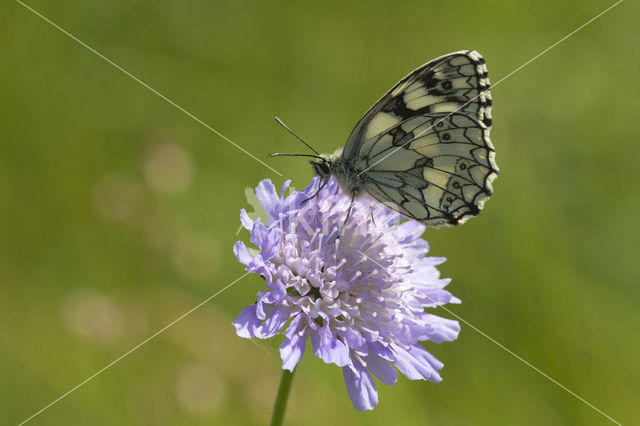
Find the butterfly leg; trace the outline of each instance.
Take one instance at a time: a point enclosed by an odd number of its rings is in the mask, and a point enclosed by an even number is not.
[[[328,179],[324,179],[319,185],[319,186],[315,194],[308,198],[304,199],[301,203],[301,205],[303,205],[308,201],[318,196],[320,192],[328,182]]]
[[[353,193],[352,197],[347,213],[347,215],[338,233],[337,239],[338,238],[339,239],[350,217],[351,213],[355,200],[357,194]]]
[[[373,199],[371,199],[370,208],[371,220],[374,226],[377,227],[377,225],[374,218],[374,203]]]

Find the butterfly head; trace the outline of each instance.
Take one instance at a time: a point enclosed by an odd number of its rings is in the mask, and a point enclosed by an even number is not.
[[[328,179],[332,173],[333,165],[332,161],[326,157],[322,156],[316,161],[310,161],[310,165],[311,164],[314,171],[322,180]]]

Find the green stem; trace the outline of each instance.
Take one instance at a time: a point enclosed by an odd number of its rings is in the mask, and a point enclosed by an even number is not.
[[[274,407],[270,426],[281,426],[283,423],[288,397],[295,369],[292,373],[289,370],[283,369],[280,383]]]

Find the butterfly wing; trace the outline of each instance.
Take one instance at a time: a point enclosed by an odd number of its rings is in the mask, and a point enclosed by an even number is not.
[[[420,221],[429,226],[456,225],[478,214],[492,191],[491,183],[498,174],[494,149],[489,137],[492,101],[489,91],[490,85],[484,58],[476,51],[461,51],[438,58],[415,70],[397,84],[372,107],[358,123],[346,143],[342,158],[360,176],[363,188],[379,201],[407,216]]]

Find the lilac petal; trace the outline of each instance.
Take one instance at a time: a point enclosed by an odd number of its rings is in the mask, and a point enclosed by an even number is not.
[[[261,254],[253,257],[252,261],[248,264],[246,270],[252,273],[260,275],[264,278],[268,288],[270,287],[273,280],[270,264],[265,262]]]
[[[261,247],[263,242],[267,237],[269,233],[266,227],[262,222],[260,218],[259,218],[254,221],[253,226],[251,230],[251,236],[250,240],[256,247]]]
[[[260,321],[256,314],[256,305],[249,305],[243,309],[243,310],[232,324],[236,328],[236,332],[238,336],[246,338],[252,338],[255,336],[255,332],[258,326],[260,326]]]
[[[386,360],[376,355],[369,355],[363,357],[363,361],[365,361],[367,369],[371,371],[383,384],[388,385],[393,385],[397,380],[397,372],[395,368]]]
[[[458,321],[452,320],[429,314],[424,314],[428,319],[428,324],[429,326],[424,337],[419,340],[430,340],[439,343],[456,340],[460,331],[460,326]]]
[[[287,179],[283,184],[281,188],[280,194],[280,198],[283,199],[284,199],[284,194],[290,185],[291,181],[291,179]]]
[[[407,221],[397,226],[396,229],[397,236],[401,243],[407,243],[414,240],[418,239],[425,231],[426,227],[420,223],[415,221]],[[427,253],[429,250],[428,244],[427,244],[423,253]]]
[[[248,230],[251,230],[253,226],[254,220],[250,218],[248,214],[245,209],[241,209],[240,217],[241,223],[244,228]]]
[[[421,261],[425,258],[425,254],[430,250],[430,246],[426,240],[418,239],[412,240],[406,240],[407,248],[407,253],[415,257]]]
[[[419,373],[418,369],[414,366],[412,362],[413,358],[409,356],[407,352],[402,349],[397,349],[395,358],[394,362],[394,366],[401,372],[410,380],[415,380],[424,379],[424,377]]]
[[[424,259],[424,262],[434,266],[444,263],[446,260],[446,258],[442,257],[428,257]]]
[[[297,315],[293,317],[293,318],[284,334],[286,338],[292,340],[295,334],[298,333],[303,332],[306,327],[303,323],[303,315]]]
[[[445,365],[436,358],[429,352],[420,345],[414,345],[409,351],[412,355],[419,359],[422,359],[427,362],[436,370],[440,370]]]
[[[314,354],[326,363],[333,363],[341,367],[349,364],[349,351],[345,344],[334,335],[327,325],[325,325],[316,332],[311,335]]]
[[[278,253],[279,245],[281,238],[281,232],[277,229],[270,229],[262,223],[261,219],[259,217],[253,224],[250,241],[260,249],[260,253],[265,262],[271,260]]]
[[[282,240],[281,233],[277,230],[273,230],[267,234],[265,238],[263,238],[260,245],[259,245],[261,252],[262,257],[266,260],[269,260],[275,257],[279,253],[281,238]]]
[[[378,404],[378,396],[376,387],[372,377],[366,369],[359,361],[352,357],[352,363],[348,366],[343,367],[343,374],[348,393],[354,408],[361,411],[372,410]]]
[[[251,255],[249,251],[245,245],[242,241],[237,241],[234,246],[234,253],[239,262],[245,265],[249,265],[253,259],[254,256]]]
[[[283,328],[290,317],[290,314],[281,309],[276,309],[276,311],[269,316],[261,325],[256,331],[256,337],[264,339],[272,337],[276,334]]]
[[[272,287],[271,296],[269,299],[271,303],[280,303],[286,296],[286,287],[279,278],[271,283],[271,289]]]
[[[384,345],[380,342],[373,342],[368,345],[369,349],[369,353],[375,354],[384,359],[391,361],[395,360],[393,352],[390,348]]]
[[[270,221],[277,217],[277,209],[279,198],[274,185],[269,179],[261,180],[256,189],[256,195],[261,205],[269,216],[269,221]]]
[[[437,382],[441,381],[441,379],[434,367],[427,357],[420,353],[417,348],[415,353],[421,356],[417,357],[412,353],[395,345],[396,358],[394,364],[406,377],[412,380],[419,380],[419,379]]]
[[[271,291],[266,291],[264,292],[258,293],[258,298],[256,302],[256,316],[262,321],[266,320],[270,316],[273,314],[278,307],[269,301],[271,297]]]
[[[360,352],[366,352],[366,339],[358,331],[353,329],[350,327],[342,333],[341,334],[345,341],[348,346],[353,349]]]
[[[282,361],[282,368],[292,372],[303,355],[305,349],[307,337],[306,333],[298,330],[298,325],[302,316],[298,315],[292,322],[286,333],[286,337],[280,346],[280,352]]]
[[[300,336],[296,335],[293,340],[285,339],[280,346],[280,353],[282,361],[282,368],[293,372],[297,364],[303,356],[305,349],[307,337],[305,336]]]
[[[316,178],[314,177],[309,185],[306,190],[300,191],[295,191],[285,198],[284,195],[285,191],[289,184],[291,180],[287,180],[283,186],[281,192],[281,196],[282,200],[280,203],[278,213],[287,216],[293,215],[295,221],[295,215],[298,210],[300,206],[301,201],[310,197],[311,196],[306,193],[309,188],[315,188],[314,181]]]
[[[422,298],[425,307],[434,307],[446,304],[450,302],[452,296],[451,293],[445,290],[437,289],[433,289],[431,290],[425,290],[423,293],[424,298]]]

